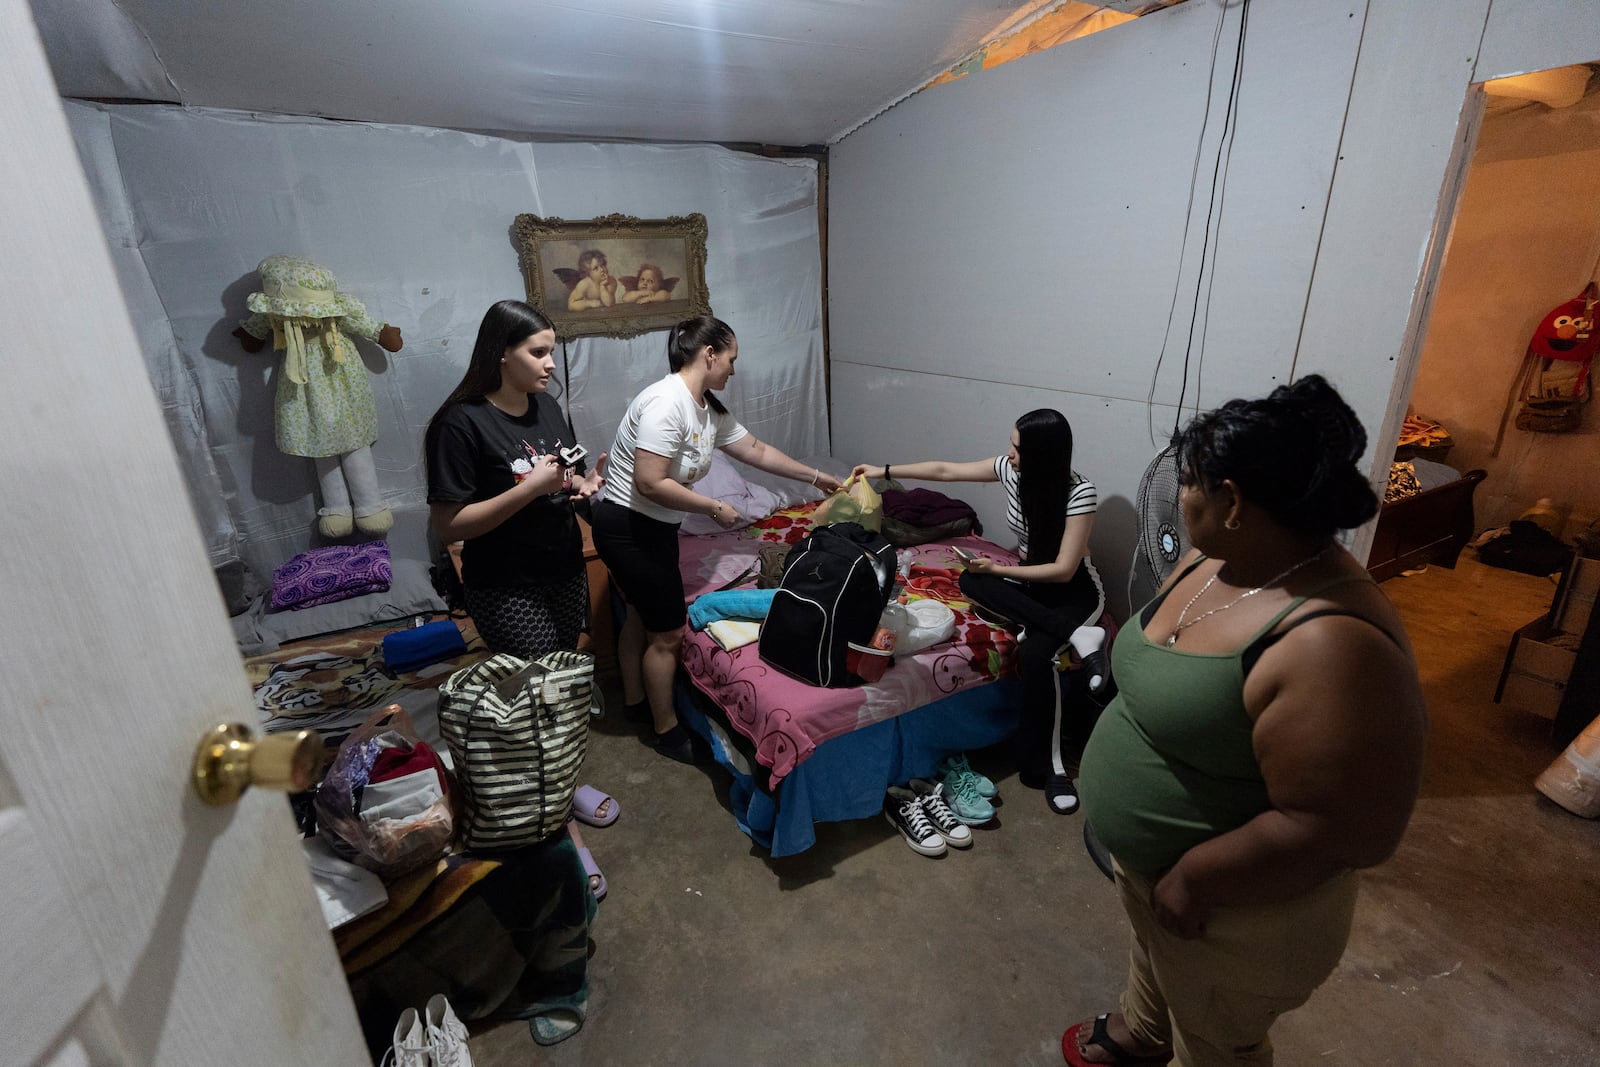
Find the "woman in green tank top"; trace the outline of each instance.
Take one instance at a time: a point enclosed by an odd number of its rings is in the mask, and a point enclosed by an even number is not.
[[[1181,506],[1195,552],[1124,631],[1112,654],[1120,692],[1096,726],[1083,756],[1079,787],[1088,823],[1114,858],[1118,886],[1134,932],[1129,981],[1118,1011],[1074,1026],[1063,1037],[1063,1056],[1072,1064],[1104,1063],[1270,1064],[1270,1024],[1304,1002],[1339,962],[1353,913],[1356,869],[1382,863],[1398,846],[1419,789],[1427,722],[1414,660],[1396,612],[1359,564],[1333,538],[1376,514],[1377,497],[1357,467],[1367,438],[1354,413],[1326,381],[1314,374],[1254,401],[1236,400],[1191,422],[1180,437]]]

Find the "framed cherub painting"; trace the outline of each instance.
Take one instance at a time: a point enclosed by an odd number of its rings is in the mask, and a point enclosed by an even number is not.
[[[574,221],[523,214],[516,217],[513,229],[523,268],[529,301],[550,317],[560,337],[600,336],[627,337],[653,330],[666,329],[687,318],[712,313],[705,282],[706,219],[699,213],[660,219],[642,219],[619,214]]]

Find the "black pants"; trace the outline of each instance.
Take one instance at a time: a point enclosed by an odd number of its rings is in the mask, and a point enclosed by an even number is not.
[[[1017,768],[1022,777],[1036,781],[1052,774],[1065,774],[1087,739],[1097,709],[1080,687],[1075,687],[1057,670],[1057,661],[1073,632],[1081,626],[1097,624],[1105,609],[1104,593],[1098,575],[1086,559],[1070,581],[1063,583],[1018,582],[986,574],[962,573],[959,587],[974,603],[1019,625],[1018,644],[1019,672],[1022,684],[1022,704],[1019,727],[1015,739]]]

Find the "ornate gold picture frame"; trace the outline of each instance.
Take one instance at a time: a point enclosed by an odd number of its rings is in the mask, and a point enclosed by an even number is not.
[[[707,220],[699,214],[647,220],[620,214],[574,221],[523,214],[516,217],[513,230],[525,277],[528,301],[548,315],[562,339],[586,336],[628,337],[672,326],[685,318],[712,313],[705,281]]]

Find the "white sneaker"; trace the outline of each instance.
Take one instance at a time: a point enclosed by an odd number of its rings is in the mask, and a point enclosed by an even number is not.
[[[394,1067],[431,1067],[430,1046],[422,1022],[414,1008],[407,1008],[401,1014],[394,1030],[392,1047],[384,1056],[382,1063]]]
[[[427,1039],[431,1047],[432,1067],[474,1067],[468,1047],[468,1031],[455,1014],[443,994],[435,994],[427,1003],[425,1013]]]

